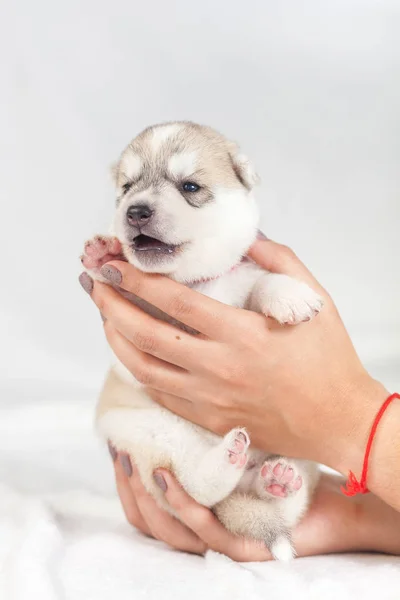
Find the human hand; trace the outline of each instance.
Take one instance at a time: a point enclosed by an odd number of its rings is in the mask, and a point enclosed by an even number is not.
[[[163,490],[167,501],[178,516],[178,520],[159,507],[155,501],[147,492],[141,482],[138,472],[126,454],[119,454],[110,446],[114,464],[117,488],[127,520],[144,534],[162,541],[176,549],[202,555],[209,549],[226,555],[234,560],[241,562],[272,560],[271,553],[259,542],[234,535],[225,529],[210,510],[196,503],[181,487],[168,470],[157,469],[156,480]],[[293,533],[293,542],[298,556],[308,556],[338,552],[361,551],[375,551],[396,554],[400,553],[400,514],[372,495],[363,497],[359,500],[350,500],[342,495],[339,490],[341,478],[334,475],[323,474],[321,478],[309,511]]]
[[[324,297],[325,305],[319,316],[309,323],[283,327],[261,315],[222,304],[162,276],[145,274],[126,263],[112,262],[103,267],[102,272],[111,282],[142,298],[202,334],[194,336],[153,318],[134,306],[109,286],[95,282],[91,296],[106,319],[105,332],[113,351],[138,380],[144,384],[154,399],[179,415],[220,434],[238,426],[246,427],[255,446],[267,451],[319,461],[345,473],[349,467],[356,471],[361,467],[363,446],[377,406],[385,398],[386,391],[366,373],[359,360],[331,298],[290,250],[271,241],[259,241],[251,250],[250,256],[265,268],[303,280]],[[354,445],[354,439],[362,441]]]

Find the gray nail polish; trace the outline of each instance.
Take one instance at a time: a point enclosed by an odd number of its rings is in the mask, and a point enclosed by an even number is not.
[[[269,238],[260,230],[258,230],[257,235],[257,239],[263,241],[269,240]]]
[[[83,272],[79,277],[79,281],[82,287],[89,295],[92,293],[93,287],[93,279],[85,272]]]
[[[104,314],[100,313],[101,318],[103,322],[103,324],[106,320],[106,318],[102,315]]]
[[[120,462],[126,475],[129,477],[131,477],[133,471],[132,469],[132,465],[130,459],[130,457],[126,454],[120,454]]]
[[[101,273],[105,279],[116,285],[119,285],[122,281],[122,274],[115,266],[105,264],[101,269]]]
[[[117,457],[118,453],[115,447],[108,441],[108,449],[113,462],[115,462]]]
[[[167,490],[167,484],[163,476],[159,473],[154,473],[153,476],[155,482],[160,489],[164,492],[168,491]]]

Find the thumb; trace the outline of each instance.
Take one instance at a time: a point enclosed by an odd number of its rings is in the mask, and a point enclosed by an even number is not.
[[[261,267],[271,272],[275,273],[284,274],[307,283],[316,291],[323,291],[322,287],[307,268],[297,256],[291,248],[268,239],[261,233],[260,233],[256,241],[248,251],[248,256]]]

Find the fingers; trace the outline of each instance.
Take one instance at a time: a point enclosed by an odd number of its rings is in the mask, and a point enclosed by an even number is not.
[[[139,350],[114,328],[112,324],[107,321],[103,324],[107,340],[114,353],[117,357],[135,377],[138,382],[145,386],[163,390],[178,396],[183,395],[192,382],[190,373],[182,369],[143,352]]]
[[[111,282],[118,285],[125,290],[143,299],[185,325],[204,334],[212,339],[226,339],[233,327],[232,323],[237,320],[237,309],[207,297],[183,285],[163,276],[143,273],[126,262],[110,262],[102,268],[102,274]]]
[[[151,533],[138,508],[133,491],[127,476],[118,457],[117,456],[114,465],[115,471],[116,487],[127,521],[145,534],[150,536]]]
[[[235,560],[243,562],[248,561],[260,561],[269,560],[271,556],[267,549],[260,543],[242,538],[229,533],[208,508],[200,505],[188,495],[169,472],[163,469],[157,469],[155,480],[162,483],[157,483],[165,494],[165,498],[179,518],[179,520],[160,508],[152,496],[147,492],[140,479],[138,471],[127,455],[123,454],[118,455],[113,451],[117,487],[123,508],[128,521],[142,532],[166,543],[170,546],[179,550],[202,555],[209,548],[226,555]]]
[[[129,523],[145,534],[160,540],[177,549],[197,554],[203,554],[206,550],[205,543],[184,525],[158,506],[154,499],[148,493],[141,482],[138,472],[128,455],[122,453],[118,454],[110,447],[113,456],[117,489],[125,515]]]
[[[217,552],[224,554],[235,560],[242,562],[249,561],[262,561],[271,559],[271,555],[264,545],[229,533],[209,509],[200,505],[186,493],[169,472],[163,469],[158,469],[157,472],[164,478],[167,488],[165,492],[165,497],[180,519],[190,529],[210,548]]]
[[[140,479],[137,469],[133,466],[133,473],[129,480],[130,485],[138,508],[142,517],[150,531],[152,536],[166,543],[172,547],[184,551],[197,554],[202,554],[207,550],[206,545],[195,533],[164,510],[159,507],[154,499],[145,489]]]
[[[322,287],[296,255],[289,247],[269,240],[257,240],[248,252],[248,256],[263,268],[275,273],[280,273],[291,276],[307,283],[316,291],[322,291]]]
[[[170,411],[193,423],[194,423],[218,434],[224,435],[227,431],[226,417],[219,420],[214,413],[210,415],[201,403],[200,404],[194,403],[180,396],[174,395],[167,392],[159,390],[148,388],[147,391],[151,398]],[[194,379],[194,387],[196,387]]]
[[[125,298],[110,286],[96,282],[93,289],[91,296],[104,318],[111,322],[115,328],[139,350],[170,362],[184,368],[193,362],[193,357],[199,354],[205,340],[180,330],[171,325],[149,315]]]

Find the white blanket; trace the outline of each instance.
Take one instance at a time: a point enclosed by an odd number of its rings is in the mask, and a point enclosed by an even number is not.
[[[291,563],[237,564],[220,555],[210,552],[205,559],[176,552],[155,541],[145,538],[126,524],[114,490],[110,460],[106,451],[93,434],[92,421],[95,392],[54,385],[20,384],[3,386],[0,414],[0,594],[0,600],[70,600],[180,599],[281,599],[312,600],[329,599],[400,600],[400,558],[370,555],[331,556],[295,560]]]

